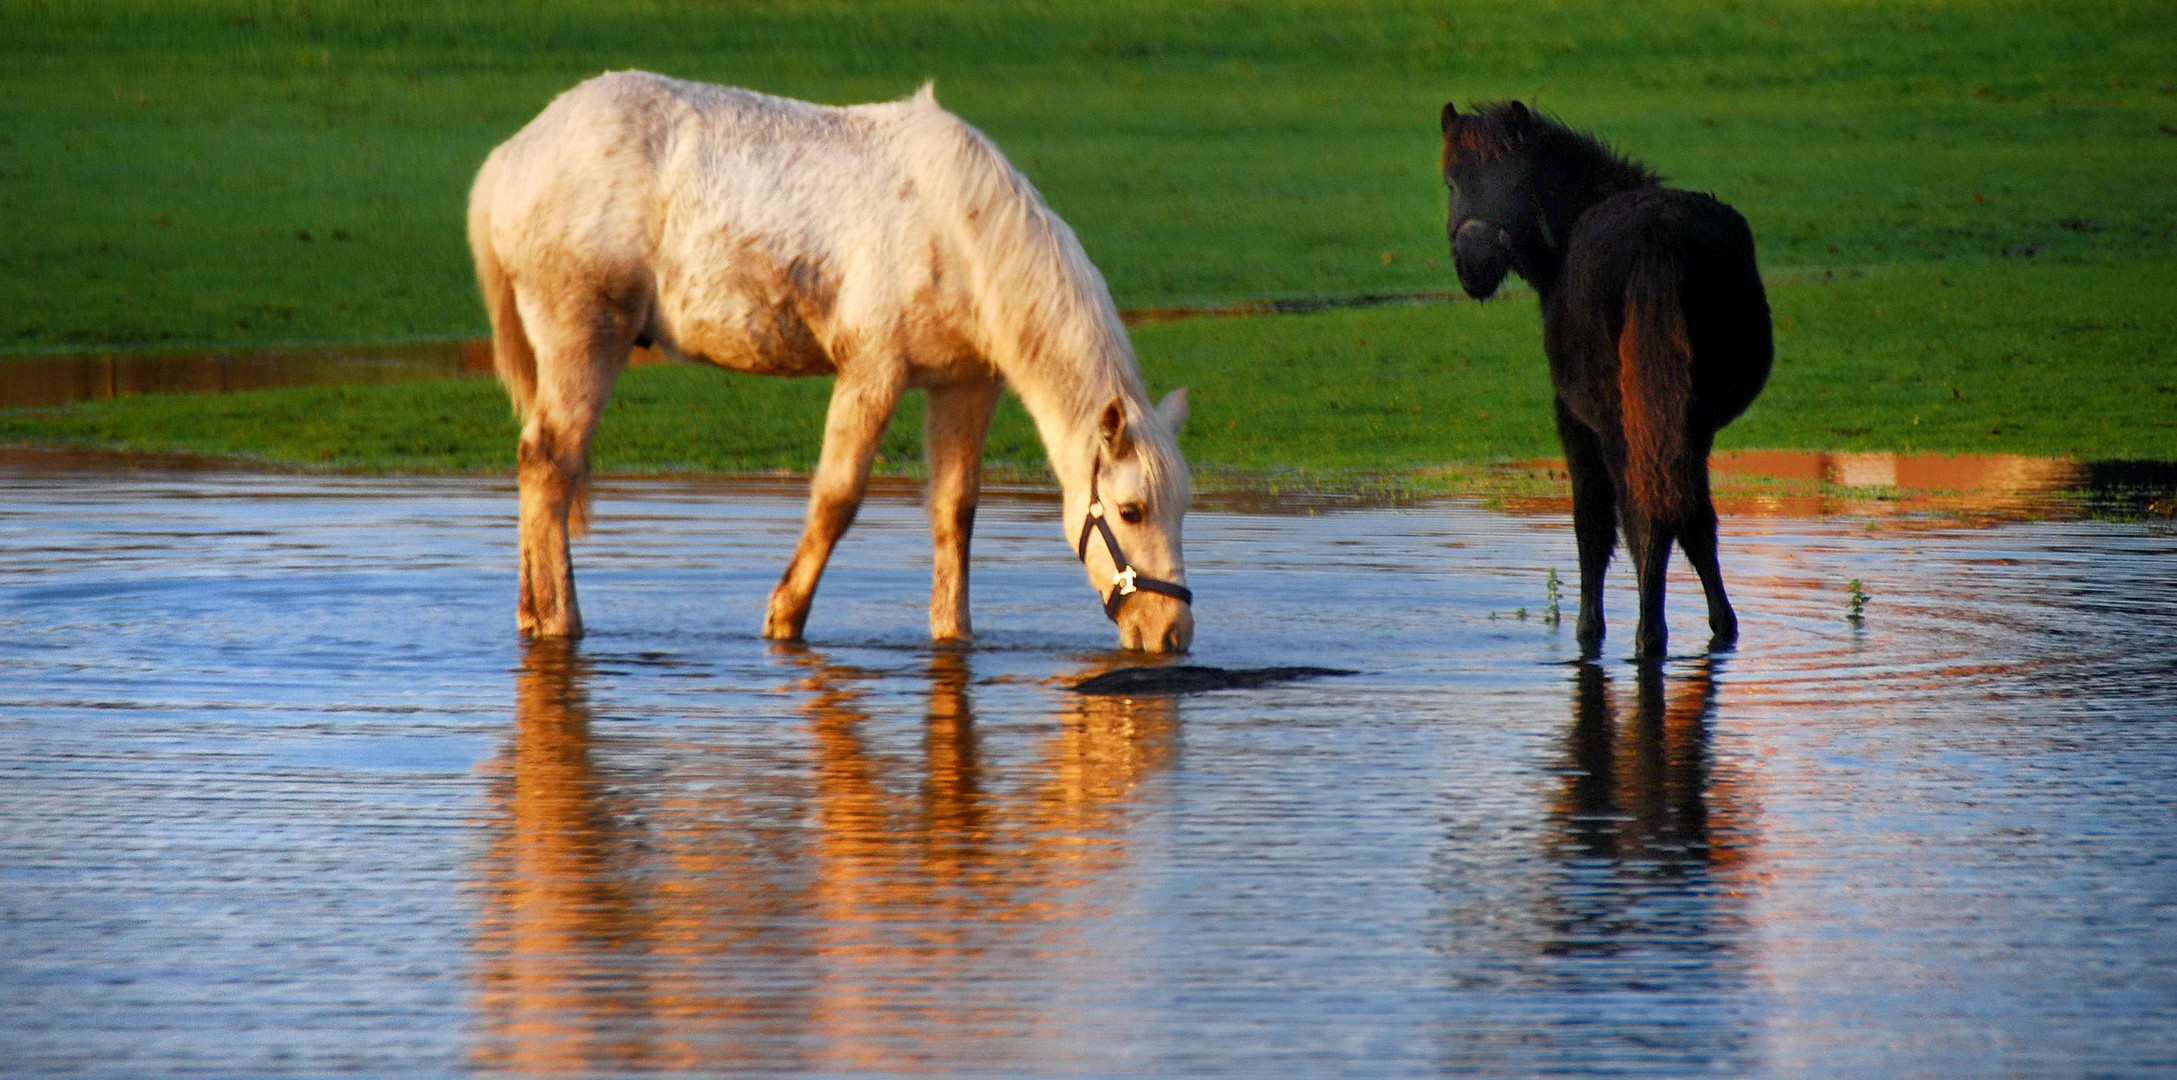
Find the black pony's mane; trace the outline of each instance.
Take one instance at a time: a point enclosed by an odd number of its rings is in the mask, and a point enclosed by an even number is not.
[[[1596,136],[1573,129],[1516,101],[1483,103],[1458,116],[1456,129],[1447,133],[1445,151],[1488,161],[1516,155],[1531,157],[1542,170],[1555,175],[1567,186],[1612,192],[1662,184],[1663,178],[1642,164],[1618,153]]]

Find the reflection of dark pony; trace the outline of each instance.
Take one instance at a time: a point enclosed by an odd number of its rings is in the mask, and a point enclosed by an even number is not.
[[[1442,110],[1443,173],[1453,195],[1449,230],[1460,284],[1477,299],[1492,295],[1508,271],[1515,271],[1540,293],[1561,443],[1569,463],[1581,570],[1581,608],[1576,632],[1584,652],[1594,655],[1603,636],[1601,583],[1621,524],[1639,579],[1638,656],[1659,657],[1665,648],[1664,573],[1671,543],[1677,541],[1700,576],[1709,606],[1713,648],[1728,648],[1736,640],[1736,619],[1721,583],[1706,461],[1715,431],[1744,411],[1766,382],[1772,359],[1770,316],[1747,223],[1731,208],[1707,195],[1661,187],[1657,175],[1614,154],[1597,142],[1512,102],[1461,115],[1450,103]]]

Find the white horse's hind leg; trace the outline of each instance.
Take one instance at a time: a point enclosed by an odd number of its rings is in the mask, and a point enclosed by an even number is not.
[[[521,435],[517,456],[520,561],[518,623],[521,632],[536,638],[576,638],[584,632],[575,593],[569,543],[570,526],[579,532],[584,524],[590,438],[631,348],[628,333],[601,330],[592,325],[577,326],[526,306],[523,313],[537,357],[537,392]]]
[[[969,551],[980,486],[982,457],[989,425],[1004,386],[1001,379],[959,381],[930,389],[925,428],[926,457],[930,473],[926,504],[932,531],[934,562],[929,617],[930,634],[935,641],[967,641],[973,638],[969,606]]]
[[[873,455],[903,391],[903,368],[892,364],[883,371],[852,373],[842,366],[830,403],[820,460],[813,479],[804,531],[790,564],[770,597],[763,634],[767,639],[800,641],[815,589],[834,546],[853,521],[865,492]]]

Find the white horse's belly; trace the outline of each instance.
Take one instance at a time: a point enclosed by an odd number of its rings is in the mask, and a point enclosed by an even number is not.
[[[834,361],[811,329],[794,311],[784,308],[750,310],[738,319],[703,318],[666,321],[660,332],[654,332],[657,346],[669,354],[747,373],[786,376],[808,376],[834,373]]]
[[[746,241],[730,257],[705,268],[700,277],[667,260],[660,260],[656,297],[647,335],[668,354],[753,374],[803,376],[836,374],[840,366],[903,365],[906,384],[928,386],[996,376],[986,359],[961,330],[970,320],[965,299],[926,280],[895,282],[887,294],[910,297],[907,303],[874,304],[840,300],[850,266],[814,254],[780,255]],[[866,287],[855,294],[866,302]]]
[[[747,373],[788,376],[824,375],[836,371],[828,324],[835,291],[819,267],[805,260],[777,260],[744,248],[738,255],[699,278],[663,267],[650,334],[666,352]]]

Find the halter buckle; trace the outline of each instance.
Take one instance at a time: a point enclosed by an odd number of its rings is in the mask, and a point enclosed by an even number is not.
[[[1112,576],[1112,584],[1117,587],[1117,594],[1122,595],[1130,595],[1138,591],[1135,582],[1137,571],[1131,565],[1127,565],[1120,571]]]

